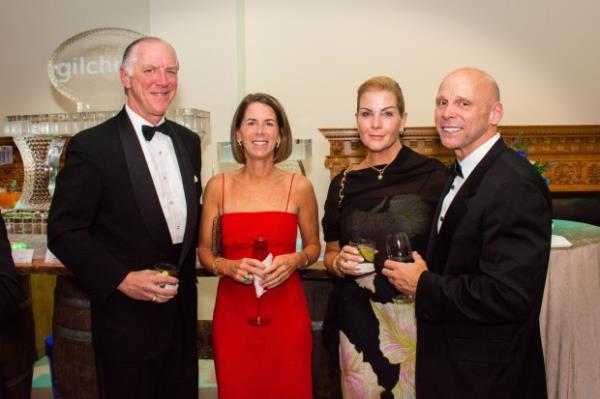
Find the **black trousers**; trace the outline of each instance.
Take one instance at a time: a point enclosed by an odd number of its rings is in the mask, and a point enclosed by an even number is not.
[[[180,310],[178,315],[171,343],[167,351],[154,358],[137,361],[121,361],[96,355],[96,365],[100,399],[161,399],[165,398],[182,399],[198,399],[198,363],[196,345],[184,332],[184,323]]]

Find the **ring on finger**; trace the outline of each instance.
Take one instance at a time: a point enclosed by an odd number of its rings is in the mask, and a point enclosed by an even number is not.
[[[156,304],[157,300],[157,295],[155,294],[152,299],[152,302],[155,302]]]
[[[248,275],[244,275],[243,278],[243,283],[245,284],[249,284],[250,280]]]

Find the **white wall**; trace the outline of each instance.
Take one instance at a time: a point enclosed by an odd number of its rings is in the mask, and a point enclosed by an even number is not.
[[[210,1],[206,0],[177,0],[171,1],[151,0],[151,33],[168,41],[175,47],[181,65],[178,95],[173,106],[178,107],[194,107],[211,112],[211,135],[204,140],[202,181],[204,185],[213,172],[213,167],[217,173],[218,165],[216,158],[216,141],[228,140],[229,124],[237,103],[239,87],[238,75],[237,18],[235,0]]]
[[[318,127],[354,127],[355,93],[358,85],[371,76],[383,74],[393,76],[404,89],[410,126],[429,126],[433,124],[433,99],[441,77],[455,68],[466,65],[477,66],[490,72],[499,82],[505,107],[504,124],[600,124],[600,58],[598,50],[600,3],[595,0],[579,0],[575,2],[532,0],[528,1],[478,2],[469,0],[441,1],[374,0],[369,2],[306,0],[293,4],[275,0],[254,0],[246,2],[246,53],[247,87],[249,91],[262,90],[278,96],[289,112],[295,135],[313,139],[313,164],[311,177],[322,206],[330,176],[322,166],[328,150],[325,140],[319,136]]]
[[[69,111],[75,111],[75,106],[65,99],[53,89],[47,74],[47,66],[50,55],[63,41],[77,34],[90,29],[107,27],[122,27],[145,33],[149,33],[149,5],[147,0],[104,0],[99,2],[76,0],[43,1],[29,0],[2,0],[0,15],[0,53],[2,57],[0,63],[0,132],[3,131],[4,117],[8,115],[53,113]]]

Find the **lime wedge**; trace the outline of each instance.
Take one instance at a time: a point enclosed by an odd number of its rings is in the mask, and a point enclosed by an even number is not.
[[[374,260],[375,252],[376,252],[374,248],[366,246],[360,246],[359,244],[358,248],[360,255],[368,262],[373,262]]]

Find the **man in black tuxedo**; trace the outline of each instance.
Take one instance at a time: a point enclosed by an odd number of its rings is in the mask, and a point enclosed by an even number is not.
[[[418,398],[546,398],[545,370],[538,319],[542,300],[550,248],[551,226],[551,204],[546,184],[533,167],[504,144],[497,130],[503,111],[496,82],[486,72],[473,68],[462,68],[449,74],[441,83],[436,100],[435,121],[442,144],[455,152],[459,173],[448,183],[447,192],[439,204],[425,262],[420,255],[414,252],[414,263],[401,263],[386,261],[384,273],[399,291],[416,298],[417,333],[416,389]]]
[[[127,103],[119,114],[102,124],[79,133],[70,140],[63,169],[59,174],[49,216],[48,231],[48,247],[78,279],[91,296],[92,329],[100,394],[100,398],[198,398],[198,374],[196,350],[196,301],[195,252],[199,218],[200,178],[200,143],[198,135],[163,117],[176,92],[179,66],[174,49],[167,43],[157,38],[147,37],[133,42],[125,51],[120,76],[127,95]],[[178,272],[177,278],[160,274],[152,268],[163,262],[174,264]]]

